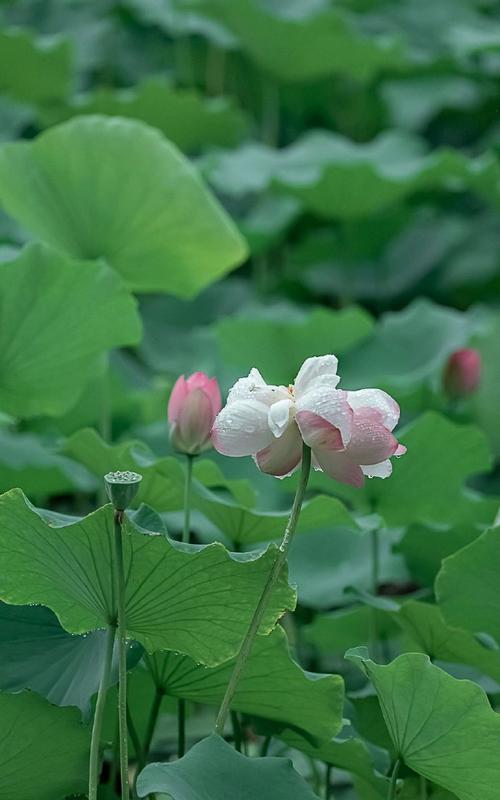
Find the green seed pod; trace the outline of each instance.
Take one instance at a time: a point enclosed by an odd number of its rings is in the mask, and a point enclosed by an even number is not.
[[[111,502],[116,510],[124,511],[130,504],[136,495],[139,488],[140,481],[143,479],[141,474],[129,471],[118,471],[109,473],[104,476],[104,480],[107,494]]]

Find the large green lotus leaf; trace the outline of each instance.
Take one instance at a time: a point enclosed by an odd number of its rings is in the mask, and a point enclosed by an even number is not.
[[[159,132],[138,121],[100,116],[89,116],[75,119],[50,129],[32,141],[5,145],[0,151],[0,201],[7,212],[43,240],[78,258],[103,257],[121,274],[131,289],[144,292],[163,291],[189,298],[238,265],[246,255],[245,244],[229,218],[207,190],[191,165]]]
[[[451,527],[436,526],[432,527],[419,524],[412,524],[406,530],[403,536],[396,546],[397,551],[403,555],[413,578],[423,586],[432,588],[444,558],[451,555],[472,542],[481,534],[482,529],[471,524],[459,525]]]
[[[395,460],[392,477],[386,481],[370,482],[368,487],[377,511],[389,525],[403,525],[415,522],[451,524],[470,520],[472,524],[487,524],[493,520],[498,506],[498,501],[492,498],[483,502],[470,493],[466,495],[463,491],[464,484],[469,476],[490,471],[491,457],[485,436],[477,426],[457,424],[434,412],[428,412],[420,417],[400,434],[401,441],[407,446],[408,452],[403,458]]]
[[[500,651],[489,649],[480,643],[474,635],[467,631],[452,627],[446,623],[438,606],[412,600],[405,603],[401,607],[400,611],[394,614],[393,618],[410,637],[412,652],[416,646],[434,660],[453,663],[466,664],[476,668],[482,673],[500,682]]]
[[[0,405],[3,410],[16,416],[57,415],[71,407],[77,399],[87,382],[99,369],[99,357],[113,347],[138,343],[141,327],[135,303],[117,274],[104,263],[75,261],[45,245],[30,244],[14,260],[3,263],[0,272],[0,293],[2,297],[2,323],[0,329]]]
[[[210,145],[233,147],[239,143],[245,134],[248,123],[242,111],[238,109],[232,100],[223,97],[206,99],[193,89],[176,89],[168,80],[152,76],[132,89],[114,91],[103,87],[90,94],[75,98],[67,107],[54,112],[58,122],[79,115],[99,114],[140,120],[158,129],[184,152],[191,153]]]
[[[384,756],[383,751],[370,750],[366,743],[352,733],[352,729],[348,729],[347,734],[344,738],[337,737],[318,746],[295,731],[286,731],[278,735],[290,747],[298,750],[315,759],[320,760],[334,767],[351,773],[355,787],[363,800],[375,800],[375,798],[386,798],[388,787],[388,779],[378,772],[381,768],[388,769],[388,759]],[[375,758],[380,763],[375,764]]]
[[[126,577],[127,634],[149,650],[174,649],[208,665],[216,665],[235,655],[250,621],[275,557],[276,549],[272,547],[259,557],[249,554],[231,555],[218,543],[204,547],[175,545],[163,535],[144,535],[129,518],[125,526],[124,552]],[[53,609],[65,629],[72,633],[84,633],[104,627],[116,618],[112,564],[113,540],[113,512],[110,504],[74,524],[58,527],[46,523],[18,489],[0,497],[0,599],[13,604],[39,603]],[[294,607],[294,593],[288,585],[284,570],[261,627],[261,633],[269,633],[283,612]]]
[[[239,40],[242,47],[257,63],[284,81],[296,82],[313,80],[334,73],[344,73],[362,80],[369,78],[383,69],[401,66],[405,62],[402,45],[393,38],[383,40],[367,36],[357,30],[347,15],[325,3],[302,4],[294,0],[290,0],[277,4],[269,0],[241,0],[237,3],[227,3],[222,0],[204,0],[191,5],[201,12],[206,12],[229,29]]]
[[[72,49],[69,41],[61,38],[37,39],[28,31],[17,28],[10,28],[0,31],[0,91],[17,100],[28,103],[50,103],[63,100],[68,95],[71,83],[72,61]]]
[[[373,683],[377,692],[386,724],[397,753],[408,767],[455,794],[461,800],[498,800],[500,766],[497,755],[500,744],[500,717],[493,711],[483,690],[471,681],[455,679],[431,663],[427,655],[413,653],[401,655],[389,665],[378,665],[369,659],[366,648],[355,648],[345,655],[358,665]]]
[[[137,783],[137,794],[141,798],[153,793],[168,794],[174,800],[220,800],[225,797],[235,800],[290,800],[318,800],[304,779],[294,769],[290,760],[279,758],[249,758],[239,753],[219,736],[213,735],[195,744],[184,757],[172,763],[154,763],[149,765],[140,773]]]
[[[500,527],[494,527],[485,532],[473,542],[444,560],[436,581],[436,596],[444,617],[449,624],[476,633],[489,633],[500,643],[500,603],[498,593],[498,582],[497,559],[500,553]]]
[[[19,485],[29,496],[37,501],[50,495],[63,494],[76,490],[83,491],[93,491],[96,482],[86,469],[74,461],[55,452],[54,446],[47,442],[43,438],[31,433],[16,432],[7,428],[0,428],[0,493]]]
[[[307,209],[323,217],[349,219],[368,216],[401,201],[406,197],[418,191],[450,187],[465,188],[470,182],[467,160],[458,151],[438,150],[430,154],[426,153],[419,138],[401,131],[387,131],[369,143],[356,143],[338,134],[322,131],[311,131],[287,148],[276,150],[261,144],[245,144],[235,151],[223,151],[207,155],[202,162],[202,169],[209,180],[219,191],[236,196],[260,192],[271,186],[297,197]]]
[[[182,510],[184,501],[184,470],[179,460],[173,457],[157,458],[143,445],[137,442],[111,446],[107,444],[92,430],[83,430],[71,437],[65,444],[65,451],[88,468],[95,476],[102,476],[109,471],[130,469],[138,471],[144,476],[134,504],[144,503],[160,511]],[[248,545],[265,542],[278,537],[282,534],[288,518],[288,512],[262,512],[248,507],[247,503],[254,500],[253,495],[248,493],[246,482],[225,479],[215,465],[207,461],[201,461],[195,465],[192,493],[192,507],[200,511],[232,543]],[[357,530],[358,526],[343,504],[335,498],[320,496],[304,505],[299,522],[299,530],[307,531],[330,524],[341,525]],[[235,497],[235,501],[222,498],[206,487],[207,483],[211,487],[228,489]]]
[[[222,355],[226,361],[248,371],[252,367],[257,367],[268,382],[287,384],[293,381],[304,360],[308,357],[330,353],[341,354],[360,342],[370,334],[373,324],[368,314],[357,306],[337,311],[317,307],[306,315],[291,311],[287,308],[277,309],[265,316],[243,317],[231,317],[220,322],[216,329]]]
[[[88,761],[90,745],[90,729],[81,724],[79,710],[56,707],[34,693],[24,692],[19,694],[0,694],[0,716],[2,720],[2,728],[0,734],[0,800],[11,800],[17,798],[24,800],[62,800],[69,795],[85,793],[88,775]]]
[[[62,629],[53,613],[42,606],[16,606],[0,603],[0,690],[8,692],[18,692],[23,689],[32,689],[57,706],[78,706],[85,716],[89,713],[92,696],[97,692],[102,674],[106,643],[105,631],[95,631],[84,636],[75,636]],[[129,667],[135,666],[143,651],[139,645],[130,646],[127,660]],[[118,676],[116,668],[113,680],[117,680]]]
[[[232,707],[236,710],[282,723],[284,727],[299,728],[321,741],[333,737],[342,728],[343,696],[343,682],[339,675],[320,675],[305,671],[292,659],[283,629],[279,625],[271,635],[257,638],[237,689]],[[199,703],[218,705],[222,699],[234,665],[231,661],[213,669],[200,666],[188,657],[168,652],[152,655],[156,672],[161,678],[161,685],[166,695],[179,697]]]
[[[124,5],[135,13],[140,21],[148,25],[155,25],[170,36],[177,37],[199,35],[205,38],[210,42],[224,49],[236,49],[237,41],[227,28],[215,20],[210,18],[205,14],[193,9],[188,2],[186,8],[181,0],[124,0]]]

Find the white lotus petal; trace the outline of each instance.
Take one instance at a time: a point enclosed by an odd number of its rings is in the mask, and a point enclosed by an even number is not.
[[[296,398],[299,398],[311,389],[322,386],[335,389],[341,378],[337,375],[338,359],[333,355],[325,355],[321,356],[308,358],[301,367],[296,377],[294,385]]]
[[[273,435],[269,427],[268,418],[268,406],[264,403],[254,400],[243,399],[234,402],[222,409],[215,421],[212,431],[212,441],[215,447],[220,453],[230,456],[243,456],[254,455],[269,445],[273,440]]]

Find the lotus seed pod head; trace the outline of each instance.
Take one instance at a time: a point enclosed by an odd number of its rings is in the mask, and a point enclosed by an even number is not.
[[[142,475],[138,473],[130,471],[118,471],[109,473],[104,476],[105,488],[110,501],[117,510],[123,511],[129,506],[137,494],[142,477]]]
[[[481,356],[477,350],[470,348],[465,348],[458,350],[451,354],[445,368],[443,380],[446,393],[452,397],[465,397],[476,391],[480,383],[481,377]]]

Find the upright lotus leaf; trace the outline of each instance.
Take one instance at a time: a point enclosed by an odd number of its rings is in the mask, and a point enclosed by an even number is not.
[[[0,330],[0,405],[3,410],[18,417],[29,417],[45,414],[55,416],[69,409],[77,399],[87,382],[99,369],[99,360],[106,351],[117,346],[136,344],[140,338],[141,326],[135,303],[119,276],[104,263],[76,261],[42,244],[29,244],[15,259],[2,263],[0,273],[0,294],[2,298],[2,316]]]
[[[463,189],[469,187],[471,169],[466,157],[457,151],[440,149],[427,154],[421,139],[404,131],[386,131],[367,143],[354,142],[339,134],[318,130],[309,132],[286,148],[275,150],[264,145],[252,143],[244,144],[235,151],[222,151],[207,155],[202,162],[202,168],[209,181],[220,191],[237,197],[263,191],[270,187],[294,196],[300,200],[307,209],[324,218],[356,219],[380,212],[418,191],[443,188]]]
[[[304,636],[307,642],[317,649],[320,653],[325,655],[342,654],[348,649],[362,643],[367,645],[373,635],[374,621],[375,619],[377,633],[380,638],[386,639],[398,632],[397,626],[388,613],[366,605],[360,605],[327,613],[317,614],[309,625],[304,628]]]
[[[159,130],[185,153],[192,153],[209,146],[234,147],[241,141],[249,124],[243,113],[230,98],[205,98],[194,89],[178,89],[162,77],[149,77],[132,89],[116,90],[101,88],[90,94],[78,96],[65,107],[47,112],[48,122],[54,115],[57,122],[79,115],[99,114],[140,120]]]
[[[500,782],[500,764],[497,757],[500,744],[500,716],[493,711],[483,690],[470,681],[456,679],[432,664],[426,655],[413,653],[403,654],[388,665],[379,665],[370,660],[366,648],[356,648],[347,652],[346,657],[359,666],[373,683],[378,695],[383,715],[397,754],[407,766],[426,778],[454,793],[461,800],[497,800]]]
[[[18,28],[8,28],[0,31],[0,91],[17,100],[27,103],[43,104],[56,102],[65,99],[71,89],[72,55],[72,48],[69,40],[58,37],[37,40],[29,31]]]
[[[28,692],[17,694],[0,694],[0,716],[2,723],[0,734],[0,800],[11,800],[17,798],[24,800],[63,800],[67,796],[85,793],[88,779],[88,761],[90,745],[90,729],[81,724],[79,710],[56,707],[37,695]]]
[[[325,3],[300,4],[291,0],[277,4],[269,0],[241,0],[237,3],[227,3],[222,0],[204,0],[195,4],[191,0],[190,5],[201,12],[205,12],[224,25],[238,38],[243,49],[260,65],[282,80],[291,82],[308,81],[336,73],[343,73],[361,80],[368,79],[383,69],[397,68],[405,63],[403,48],[395,38],[381,39],[365,35],[352,23],[352,19],[339,8],[334,8]]]
[[[0,603],[0,691],[17,692],[23,689],[32,689],[57,706],[77,706],[85,716],[90,712],[91,698],[97,692],[102,674],[106,645],[106,633],[100,630],[83,636],[75,636],[62,629],[52,611],[41,606],[17,606]],[[136,644],[130,647],[127,660],[130,668],[137,663],[143,652],[141,647]]]
[[[339,356],[361,342],[371,333],[373,326],[371,317],[361,308],[355,306],[337,311],[318,307],[305,315],[292,308],[274,309],[264,316],[233,316],[218,323],[216,330],[223,357],[228,362],[247,370],[252,366],[259,369],[267,381],[287,385],[293,380],[304,360],[309,357],[333,352]]]
[[[149,765],[140,773],[137,783],[137,795],[142,798],[154,793],[168,794],[174,800],[219,800],[226,797],[241,800],[291,800],[318,800],[316,796],[305,781],[294,769],[290,760],[281,758],[249,758],[239,753],[219,736],[213,735],[195,744],[184,757],[172,763],[154,763]]]
[[[235,656],[250,621],[275,557],[274,546],[258,557],[253,554],[231,555],[218,543],[204,547],[176,545],[161,534],[143,534],[128,518],[125,523],[124,555],[126,579],[126,611],[128,636],[140,642],[148,651],[171,648],[188,655],[199,662],[214,666]],[[113,510],[109,504],[72,525],[50,526],[28,502],[20,490],[13,490],[0,497],[0,600],[15,604],[40,603],[52,609],[65,629],[72,633],[85,633],[114,623],[116,616],[113,574]],[[283,612],[294,607],[294,595],[283,572],[261,627],[261,633],[269,633]]]
[[[488,675],[500,683],[500,650],[487,648],[470,632],[447,624],[442,615],[440,608],[426,603],[415,601],[408,601],[402,605],[398,613],[394,614],[393,618],[410,637],[411,647],[404,648],[412,651],[417,647],[432,658],[444,662],[464,664],[474,667],[483,674]]]
[[[473,542],[444,560],[436,581],[436,594],[439,605],[445,619],[449,624],[476,633],[487,633],[494,637],[495,641],[500,642],[500,599],[498,591],[498,559],[500,555],[500,527],[494,527],[485,532]]]
[[[321,675],[305,671],[292,659],[283,629],[279,626],[268,636],[257,638],[237,689],[232,707],[238,711],[276,721],[284,726],[300,729],[320,741],[331,738],[342,728],[343,698],[343,679],[337,675]],[[165,695],[178,697],[195,702],[217,705],[221,702],[234,665],[232,661],[215,668],[207,668],[195,663],[192,659],[170,652],[156,654],[152,657],[156,674],[162,678],[160,683]]]
[[[5,145],[0,151],[0,201],[7,212],[44,241],[77,258],[105,258],[122,276],[132,290],[144,292],[164,291],[183,297],[190,297],[238,265],[246,255],[245,244],[229,218],[204,186],[193,167],[159,132],[138,121],[98,116],[77,118],[50,129],[32,141]]]

